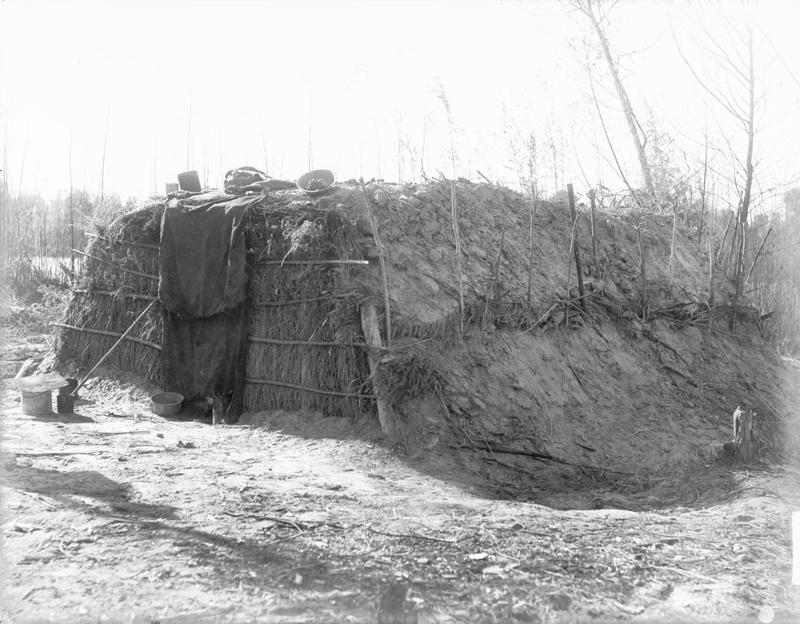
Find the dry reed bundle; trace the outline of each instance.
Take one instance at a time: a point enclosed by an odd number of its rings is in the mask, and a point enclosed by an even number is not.
[[[422,340],[436,340],[443,349],[448,349],[458,344],[461,336],[461,313],[457,309],[449,314],[435,321],[425,322],[396,315],[393,320],[393,338],[416,338]],[[469,320],[470,307],[468,303],[466,310],[466,320]]]
[[[420,351],[403,350],[394,352],[382,359],[382,365],[378,370],[377,381],[381,387],[386,388],[387,399],[391,405],[398,405],[407,400],[427,395],[439,395],[443,390],[445,383],[444,367],[434,359]]]

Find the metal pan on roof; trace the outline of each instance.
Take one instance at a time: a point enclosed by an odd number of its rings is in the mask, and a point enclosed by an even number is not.
[[[329,191],[333,186],[335,182],[335,177],[332,171],[324,169],[315,169],[304,174],[297,180],[297,187],[311,195],[320,195]]]

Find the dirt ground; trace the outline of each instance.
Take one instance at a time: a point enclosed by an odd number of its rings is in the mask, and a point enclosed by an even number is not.
[[[800,586],[791,585],[790,511],[800,509],[800,464],[715,467],[654,479],[603,480],[542,463],[541,489],[521,498],[519,483],[493,483],[478,477],[458,457],[436,453],[413,458],[382,446],[374,424],[287,414],[252,415],[236,426],[214,427],[199,414],[164,419],[149,412],[150,387],[108,369],[85,388],[74,415],[23,416],[16,392],[3,382],[0,407],[3,582],[0,623],[57,622],[191,623],[196,622],[796,622],[800,616]],[[43,336],[5,329],[3,374],[7,377],[24,358],[42,354],[48,345]]]

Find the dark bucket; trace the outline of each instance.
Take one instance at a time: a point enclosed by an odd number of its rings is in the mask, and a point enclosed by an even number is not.
[[[198,172],[193,170],[178,174],[178,182],[181,190],[192,192],[201,192],[202,188],[200,184]]]
[[[57,413],[62,414],[72,414],[74,411],[74,399],[75,397],[70,394],[60,394],[56,397],[57,403]]]

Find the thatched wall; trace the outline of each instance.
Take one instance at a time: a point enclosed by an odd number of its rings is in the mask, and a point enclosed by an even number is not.
[[[375,268],[364,264],[346,264],[350,259],[363,263],[355,224],[339,217],[337,213],[306,206],[287,208],[287,202],[268,197],[251,211],[246,232],[250,275],[249,300],[249,336],[244,406],[247,411],[274,408],[319,410],[325,414],[355,416],[372,401],[366,354],[361,333],[359,306],[367,297],[363,274]],[[157,295],[159,225],[165,204],[156,202],[116,219],[88,245],[85,267],[61,323],[56,351],[61,361],[74,360],[80,367],[89,367],[103,355]],[[162,386],[161,352],[163,308],[157,304],[110,357],[109,362]]]
[[[245,410],[298,408],[316,410],[328,415],[356,416],[372,389],[367,382],[368,370],[360,323],[359,304],[366,297],[358,278],[373,267],[347,264],[348,260],[361,260],[354,226],[335,213],[317,210],[288,210],[278,205],[267,204],[253,212],[248,229],[248,238],[252,253],[252,268],[249,297],[250,305],[250,343],[248,351]]]
[[[145,308],[156,299],[157,292],[159,225],[164,206],[160,203],[153,203],[116,220],[100,233],[96,233],[87,248],[85,261],[70,303],[61,322],[56,348],[57,354],[62,361],[73,360],[81,366],[90,366],[99,360]],[[136,373],[155,383],[161,383],[160,347],[162,339],[162,312],[159,306],[155,306],[130,334],[130,340],[124,340],[107,362]]]

